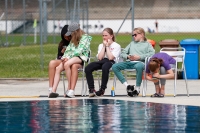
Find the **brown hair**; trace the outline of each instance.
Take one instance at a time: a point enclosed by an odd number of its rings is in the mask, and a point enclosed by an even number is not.
[[[143,38],[144,36],[143,40],[146,41],[147,41],[147,38],[145,36],[145,32],[143,28],[139,27],[138,28],[134,28],[133,32],[134,31],[135,31],[139,34],[143,34]]]
[[[84,33],[84,31],[80,29],[75,30],[77,31],[72,32],[71,37],[72,35],[71,42],[72,43],[77,47],[81,38],[81,37]]]
[[[148,65],[148,69],[152,72],[155,72],[157,68],[161,67],[160,66],[163,62],[163,60],[161,59],[159,59],[155,57],[153,58],[151,58]]]
[[[115,41],[115,37],[112,29],[110,28],[106,28],[102,31],[105,31],[109,33],[109,34],[113,36],[112,39],[112,41]]]

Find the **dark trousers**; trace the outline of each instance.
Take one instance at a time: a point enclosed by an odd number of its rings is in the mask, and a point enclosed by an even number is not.
[[[109,76],[109,71],[112,66],[115,62],[113,60],[109,60],[106,58],[103,59],[99,61],[93,62],[89,64],[85,67],[86,79],[87,79],[88,87],[89,89],[93,89],[95,88],[94,83],[94,79],[92,73],[92,72],[96,70],[100,70],[100,69],[102,70],[101,85],[101,89],[105,89],[107,88],[107,84]]]

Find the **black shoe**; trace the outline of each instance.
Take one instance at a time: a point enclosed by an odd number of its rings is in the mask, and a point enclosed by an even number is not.
[[[105,89],[98,89],[100,90],[96,92],[96,96],[103,96],[105,92]]]
[[[95,89],[89,89],[89,97],[95,97],[96,96],[95,91],[96,93]]]
[[[127,96],[133,97],[134,85],[130,86],[132,85],[128,85],[127,88]]]
[[[132,92],[133,96],[133,97],[137,97],[139,95],[140,91],[135,90]]]
[[[59,95],[60,94],[52,92],[49,94],[49,98],[57,98]]]

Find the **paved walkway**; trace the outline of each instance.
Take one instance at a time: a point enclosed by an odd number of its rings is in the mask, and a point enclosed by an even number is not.
[[[154,93],[155,93],[155,91],[153,83],[149,82],[148,81],[147,88],[146,97],[142,97],[141,93],[138,97],[127,97],[126,94],[126,89],[124,85],[122,85],[118,80],[117,82],[117,86],[115,91],[116,95],[115,97],[111,97],[110,95],[110,91],[112,87],[113,82],[112,78],[108,83],[108,87],[105,93],[105,96],[101,97],[94,97],[97,98],[105,98],[110,99],[127,100],[145,102],[167,103],[174,104],[187,105],[191,105],[200,106],[200,81],[198,80],[188,80],[188,85],[190,96],[191,97],[187,97],[186,87],[185,82],[184,80],[177,80],[177,96],[175,97],[173,96],[174,92],[174,81],[172,80],[167,80],[166,87],[166,94],[164,98],[151,98],[150,95]],[[55,99],[51,99],[47,98],[48,90],[48,80],[46,79],[29,80],[23,79],[0,79],[0,91],[1,89],[0,97],[0,101],[8,101],[29,100],[48,100],[65,99],[69,99],[63,97],[64,92],[63,89],[63,85],[61,81],[59,84],[58,89],[57,91],[60,95],[61,96]],[[84,97],[81,96],[82,82],[81,80],[78,80],[75,93],[77,95],[76,98],[88,98],[88,96],[84,96]],[[135,84],[135,80],[128,80],[129,84]],[[97,89],[98,87],[98,83],[95,79],[95,85]],[[67,87],[67,81],[66,83],[65,81],[66,85]],[[87,89],[87,93],[88,95],[88,91]]]

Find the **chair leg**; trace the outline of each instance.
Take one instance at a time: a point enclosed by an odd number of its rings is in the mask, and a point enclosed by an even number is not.
[[[184,73],[186,86],[186,89],[188,97],[189,97],[189,93],[188,86],[186,73],[185,69],[184,68]]]
[[[116,87],[116,79],[117,81],[116,75],[114,75],[113,86],[115,91]]]
[[[147,82],[146,84],[147,81],[144,79],[143,80],[143,85],[142,96],[145,97],[146,95],[146,90],[147,84],[146,86]]]
[[[175,71],[174,84],[174,97],[176,97],[176,89],[177,77],[177,66],[178,68],[177,63],[176,61]]]
[[[174,84],[174,97],[176,97],[176,77],[175,75]]]
[[[85,87],[85,91],[84,89],[85,93],[84,91],[84,96],[86,96],[87,90],[87,82],[86,80]]]
[[[143,87],[142,92],[142,96],[145,97],[146,95],[146,81],[145,76],[146,76],[144,71],[144,74],[142,76]]]
[[[65,96],[65,91],[66,93],[65,88],[65,82],[64,77],[64,73],[62,71],[62,77],[64,90],[64,98]]]
[[[147,85],[146,72],[146,66],[150,59],[150,57],[146,57],[148,58],[145,58],[145,68],[143,72],[143,89],[142,96],[145,97],[146,97]]]
[[[148,82],[145,78],[145,95],[146,97],[147,86],[147,82]]]
[[[146,95],[147,85],[147,81],[145,77],[146,77],[145,71],[142,78],[143,85],[142,96],[143,97],[147,96]]]
[[[84,88],[84,72],[82,72],[82,87],[81,96],[83,96]]]
[[[101,86],[100,77],[99,79],[100,75],[99,77],[99,71],[98,74],[98,79],[99,89]]]

